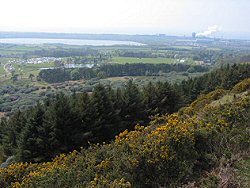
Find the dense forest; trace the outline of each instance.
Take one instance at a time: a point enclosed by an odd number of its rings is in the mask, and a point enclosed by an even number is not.
[[[206,72],[210,69],[205,66],[194,66],[183,64],[151,64],[136,63],[132,64],[106,64],[99,66],[101,67],[89,68],[67,69],[61,68],[41,70],[38,77],[45,81],[50,83],[61,82],[65,81],[70,80],[89,79],[98,77],[102,78],[109,77],[134,76],[145,76],[156,75],[160,72],[167,73],[172,71],[181,72]]]
[[[113,139],[118,133],[126,129],[132,130],[137,123],[147,124],[150,120],[150,116],[158,114],[170,114],[176,111],[198,97],[198,95],[207,93],[217,88],[227,89],[231,89],[235,84],[244,79],[250,77],[250,65],[235,65],[231,67],[228,66],[211,72],[197,78],[184,81],[180,85],[159,82],[155,84],[150,83],[140,90],[130,79],[124,88],[115,90],[109,87],[105,87],[101,85],[97,86],[92,93],[76,93],[70,96],[60,93],[47,99],[26,111],[22,112],[18,110],[10,119],[1,119],[0,140],[4,154],[3,158],[7,156],[15,155],[17,161],[31,161],[36,162],[47,161],[59,154],[64,152],[68,152],[81,147],[87,147],[91,143],[97,143],[108,142]]]

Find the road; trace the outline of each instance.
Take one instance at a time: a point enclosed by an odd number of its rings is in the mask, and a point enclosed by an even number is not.
[[[0,75],[0,78],[6,77],[7,76],[11,74],[11,73],[8,69],[7,67],[12,63],[7,63],[5,64],[4,64],[3,68],[6,73],[4,75]]]

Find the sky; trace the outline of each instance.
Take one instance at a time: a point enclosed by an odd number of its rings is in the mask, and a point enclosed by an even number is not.
[[[182,35],[194,32],[203,32],[212,27],[216,26],[220,34],[227,33],[245,35],[250,33],[250,4],[249,0],[0,0],[0,31],[17,31],[60,32],[89,33],[111,33],[134,34],[152,34],[163,33],[171,35]]]

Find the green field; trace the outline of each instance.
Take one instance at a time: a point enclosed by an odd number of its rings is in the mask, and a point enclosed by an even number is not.
[[[16,72],[20,74],[20,73],[24,73],[23,74],[24,77],[28,77],[30,73],[31,74],[38,75],[39,71],[40,73],[40,68],[46,68],[53,67],[54,65],[54,63],[42,63],[38,64],[16,64],[14,65]]]
[[[115,57],[108,63],[118,63],[122,64],[129,63],[140,63],[157,64],[168,64],[181,63],[175,59],[169,58],[142,58],[126,57]],[[195,63],[191,60],[187,60],[186,62],[185,60],[185,64],[191,64]]]

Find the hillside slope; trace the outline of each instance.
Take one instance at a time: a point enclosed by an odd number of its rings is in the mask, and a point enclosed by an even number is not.
[[[0,186],[3,187],[118,187],[175,187],[188,185],[188,183],[194,187],[216,187],[234,185],[240,185],[241,182],[233,178],[228,178],[229,171],[226,170],[250,151],[250,127],[249,123],[250,111],[250,78],[239,83],[230,91],[220,89],[212,92],[206,95],[201,96],[188,107],[181,109],[178,113],[162,116],[155,116],[147,127],[137,125],[134,131],[124,131],[117,136],[115,141],[110,144],[103,144],[91,145],[89,149],[84,149],[67,154],[62,154],[49,162],[37,164],[38,163],[21,163],[13,164],[4,169],[0,169]],[[216,171],[220,169],[219,173]]]

